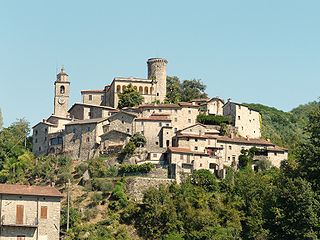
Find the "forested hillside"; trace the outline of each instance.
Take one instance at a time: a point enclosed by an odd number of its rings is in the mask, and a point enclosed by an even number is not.
[[[295,108],[289,112],[285,112],[272,107],[270,107],[260,104],[244,104],[251,108],[260,112],[262,117],[262,137],[266,139],[270,139],[275,144],[293,149],[300,143],[304,141],[307,137],[305,129],[307,125],[308,117],[312,111],[314,111],[317,106],[317,102],[315,101],[307,104],[301,105]]]

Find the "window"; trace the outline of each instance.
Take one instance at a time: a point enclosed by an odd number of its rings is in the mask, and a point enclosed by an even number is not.
[[[148,87],[145,87],[144,91],[144,95],[145,93],[147,96],[148,92]]]
[[[139,88],[139,93],[142,94],[143,94],[143,87],[141,85]]]
[[[176,118],[174,118],[174,121],[177,122],[179,120]]]
[[[92,95],[89,95],[88,97],[90,102],[91,101],[92,101],[93,98]]]
[[[45,137],[44,140],[45,143],[47,141],[47,137]]]
[[[187,138],[187,141],[190,141],[190,138]]]
[[[200,163],[199,166],[202,167],[202,163]]]
[[[159,109],[159,112],[162,112],[162,109]]]
[[[121,91],[121,86],[119,84],[117,87],[117,92],[120,93]]]
[[[88,112],[88,116],[91,117],[92,116],[91,112]]]
[[[241,109],[241,105],[238,105],[238,108]]]
[[[86,142],[90,142],[90,138],[88,136],[86,139]]]
[[[159,123],[159,127],[162,127],[162,123],[160,121]]]
[[[198,142],[198,140],[199,139],[195,138],[195,142]]]
[[[166,126],[169,127],[169,123],[166,123]]]
[[[130,131],[129,127],[128,129],[127,127],[127,133],[131,132]]]
[[[48,210],[47,206],[41,206],[40,213],[40,218],[43,219],[47,219],[47,210]]]
[[[39,140],[35,139],[35,143],[39,142],[37,141]]]
[[[230,157],[228,157],[228,161],[230,161]]]
[[[277,153],[275,151],[274,155],[277,156]]]
[[[41,152],[41,147],[39,147],[39,152]]]
[[[195,146],[195,150],[198,150],[198,146]]]
[[[66,87],[62,86],[60,88],[60,94],[64,94],[65,92],[65,88]]]
[[[24,205],[16,205],[16,224],[23,224],[24,216]]]
[[[191,114],[191,110],[188,110],[188,113]]]
[[[184,160],[184,155],[181,154],[180,156],[180,160]]]
[[[240,120],[240,116],[238,116],[238,120]]]
[[[90,127],[87,127],[87,130],[88,132],[91,131]]]
[[[104,100],[104,96],[102,95],[101,97],[101,101],[103,101]]]
[[[156,152],[155,154],[154,152],[153,157],[156,158],[157,156]]]
[[[157,96],[159,96],[159,93],[157,93]]]
[[[159,145],[159,142],[154,143],[157,145]]]
[[[125,123],[122,119],[122,124],[124,124]]]
[[[229,149],[230,150],[232,150],[232,146],[230,144]]]
[[[174,128],[174,132],[176,133],[178,131],[177,128]]]
[[[49,132],[48,131],[47,127],[46,129],[45,127],[45,133]]]
[[[188,123],[191,123],[191,119],[188,119]]]
[[[232,161],[235,161],[236,157],[233,155],[232,157]]]
[[[36,135],[38,135],[38,131],[36,129],[35,134]]]
[[[73,133],[76,133],[76,129],[74,127],[73,129]]]
[[[141,122],[141,126],[145,125],[144,124],[144,122]]]

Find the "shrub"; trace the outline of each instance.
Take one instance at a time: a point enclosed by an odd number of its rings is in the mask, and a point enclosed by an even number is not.
[[[92,187],[94,191],[101,191],[105,193],[109,193],[112,192],[113,188],[113,184],[110,180],[103,178],[96,178],[92,180]]]
[[[91,197],[92,204],[95,206],[99,205],[103,199],[103,197],[101,193],[95,192]]]
[[[82,176],[88,169],[88,164],[83,162],[81,163],[80,164],[76,166],[75,171],[78,176]]]
[[[136,133],[131,137],[130,141],[134,143],[136,147],[143,146],[146,144],[146,140],[145,136],[140,133]]]
[[[220,125],[220,126],[224,124],[230,124],[231,122],[231,118],[229,116],[211,115],[199,114],[197,117],[197,121],[200,123],[208,125]]]
[[[151,163],[145,163],[140,165],[132,164],[124,164],[120,166],[119,171],[119,175],[127,175],[134,174],[132,175],[138,174],[149,173],[154,167],[155,166]]]

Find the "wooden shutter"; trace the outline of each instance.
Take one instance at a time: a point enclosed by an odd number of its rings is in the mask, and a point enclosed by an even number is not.
[[[43,219],[47,219],[47,210],[48,210],[47,206],[41,206],[40,214],[40,218]]]
[[[24,206],[22,205],[17,205],[16,208],[16,224],[23,224],[24,212]]]

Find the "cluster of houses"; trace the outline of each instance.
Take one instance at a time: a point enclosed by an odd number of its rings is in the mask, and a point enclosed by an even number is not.
[[[288,150],[280,147],[267,140],[261,139],[261,118],[260,113],[244,105],[230,101],[230,99],[226,102],[218,97],[205,99],[195,99],[189,102],[181,102],[174,104],[163,104],[166,96],[166,72],[167,60],[160,58],[152,58],[147,61],[148,69],[148,75],[146,79],[129,77],[129,78],[120,77],[114,78],[110,85],[106,85],[102,90],[85,90],[81,92],[82,98],[82,103],[75,103],[69,109],[70,82],[67,74],[62,67],[55,82],[54,113],[33,127],[33,151],[35,155],[60,154],[66,154],[74,159],[87,160],[123,147],[135,133],[140,133],[145,136],[147,142],[144,147],[148,154],[134,160],[134,163],[139,164],[147,162],[168,166],[168,176],[179,181],[181,174],[189,173],[197,169],[208,169],[220,177],[224,177],[227,167],[236,166],[242,149],[249,149],[253,147],[261,149],[255,159],[254,168],[259,160],[269,160],[272,165],[279,167],[282,160],[287,159]],[[118,109],[119,98],[118,94],[123,92],[130,83],[144,98],[144,103],[136,107]],[[229,116],[231,120],[230,133],[222,136],[220,126],[206,125],[197,122],[197,117],[200,113],[208,115],[214,115]]]

